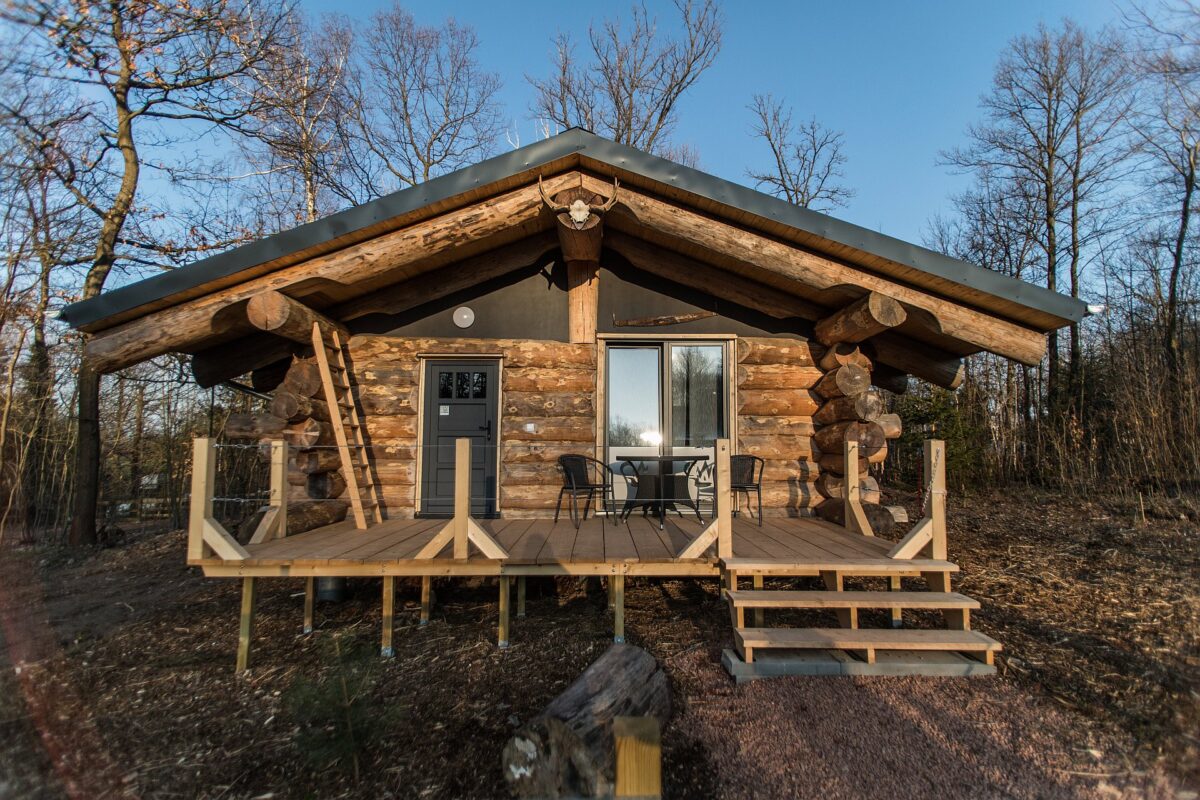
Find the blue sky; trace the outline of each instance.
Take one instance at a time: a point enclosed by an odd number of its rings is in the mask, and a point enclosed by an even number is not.
[[[765,163],[766,151],[750,135],[751,118],[745,107],[755,91],[771,92],[793,104],[797,118],[813,117],[845,134],[846,182],[858,194],[834,215],[909,241],[919,242],[930,218],[949,209],[948,198],[966,183],[937,164],[939,151],[961,143],[966,127],[980,117],[978,98],[989,86],[996,58],[1012,37],[1069,16],[1089,28],[1120,22],[1120,7],[1109,0],[1005,0],[986,2],[940,0],[936,2],[726,2],[724,46],[715,65],[684,99],[675,139],[698,148],[703,170],[744,183],[747,166]],[[502,76],[505,111],[524,144],[537,138],[528,110],[532,95],[524,76],[547,74],[552,36],[561,29],[583,41],[590,21],[628,13],[629,3],[578,3],[544,0],[445,3],[432,0],[410,0],[403,4],[425,25],[452,16],[475,27],[481,37],[480,61]],[[317,12],[334,11],[364,18],[383,3],[374,0],[352,4],[307,0],[306,7]],[[663,25],[673,24],[675,9],[665,0],[646,1]]]

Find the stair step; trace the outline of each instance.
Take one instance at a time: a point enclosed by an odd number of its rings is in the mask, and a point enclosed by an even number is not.
[[[813,649],[864,650],[871,649],[902,650],[928,650],[982,652],[995,652],[1003,649],[999,642],[977,631],[905,629],[740,628],[735,630],[735,637],[740,648]]]
[[[843,558],[826,562],[814,561],[798,562],[780,559],[727,558],[722,560],[722,568],[732,573],[789,576],[812,575],[822,571],[838,572],[848,575],[862,576],[907,574],[923,572],[959,572],[959,567],[952,562],[928,559],[893,559],[884,557],[876,558],[865,556],[860,558]]]
[[[962,594],[953,592],[906,591],[888,592],[866,591],[780,591],[772,590],[734,591],[726,590],[725,595],[737,608],[886,608],[921,609],[980,609],[979,602]]]

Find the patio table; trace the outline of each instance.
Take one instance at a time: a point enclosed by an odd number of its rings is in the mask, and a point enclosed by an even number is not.
[[[633,508],[642,507],[653,511],[657,509],[660,520],[660,530],[664,527],[665,515],[668,505],[675,511],[677,502],[690,506],[699,520],[703,522],[696,502],[692,500],[686,478],[693,464],[710,459],[707,454],[681,454],[668,453],[656,455],[617,455],[617,460],[632,464],[638,477],[636,495],[632,498],[626,498],[621,515],[622,520],[627,519]],[[644,473],[635,466],[638,462],[655,465],[656,469],[654,473]],[[686,464],[683,470],[667,472],[668,466],[677,462]],[[669,497],[665,490],[668,484],[672,489]],[[682,497],[679,488],[681,483],[683,487]]]

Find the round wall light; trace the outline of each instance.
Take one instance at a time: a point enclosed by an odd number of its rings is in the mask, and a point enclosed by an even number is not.
[[[460,328],[468,328],[475,322],[475,313],[470,307],[463,306],[456,309],[453,313],[453,320],[455,325]]]

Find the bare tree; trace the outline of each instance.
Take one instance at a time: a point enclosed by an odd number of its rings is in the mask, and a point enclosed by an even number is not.
[[[363,36],[365,44],[362,68],[355,73],[352,92],[358,103],[353,109],[354,136],[373,157],[372,162],[357,164],[360,182],[366,187],[365,196],[378,196],[396,187],[415,185],[437,175],[475,163],[495,150],[503,131],[497,96],[501,83],[497,74],[484,70],[477,61],[478,36],[473,29],[448,19],[441,27],[420,27],[408,11],[396,5],[374,14]]]
[[[681,33],[678,38],[660,36],[657,23],[642,4],[633,7],[628,30],[623,29],[619,21],[611,19],[589,29],[590,60],[581,61],[576,58],[575,47],[569,36],[561,33],[554,39],[553,72],[543,80],[526,77],[537,93],[531,111],[536,118],[546,119],[563,129],[578,125],[617,141],[655,154],[666,154],[677,118],[678,101],[713,63],[721,47],[722,22],[716,0],[674,0],[680,16]],[[671,153],[681,155],[694,159],[694,150]]]
[[[249,161],[257,168],[265,186],[258,196],[279,205],[278,196],[284,195],[284,205],[294,204],[293,209],[279,208],[280,215],[286,217],[291,209],[294,222],[312,222],[334,204],[323,197],[328,194],[343,195],[341,175],[346,159],[347,142],[337,121],[351,108],[347,92],[352,64],[353,35],[349,22],[338,16],[325,16],[316,25],[295,12],[286,19],[292,47],[273,48],[264,60],[250,60],[246,75],[247,93],[260,99],[260,105],[245,127],[249,141],[263,144],[265,153],[248,148]]]
[[[1088,249],[1105,230],[1103,197],[1121,176],[1119,168],[1124,152],[1120,136],[1129,103],[1127,73],[1123,65],[1119,44],[1111,33],[1088,34],[1068,19],[1057,32],[1040,25],[1035,34],[1015,38],[996,67],[992,89],[982,99],[986,122],[969,128],[970,146],[942,154],[947,163],[973,172],[988,170],[994,178],[1012,182],[1015,191],[1028,192],[1038,200],[1040,240],[1046,286],[1059,291],[1064,259],[1071,296],[1080,295]],[[1064,391],[1057,331],[1049,334],[1048,392],[1054,404],[1075,393]],[[1079,326],[1072,326],[1068,371],[1072,390],[1077,387],[1081,347]]]
[[[853,190],[837,182],[843,177],[842,168],[847,161],[843,151],[843,134],[823,127],[814,117],[799,124],[793,123],[793,111],[770,95],[756,94],[749,108],[754,115],[753,134],[767,144],[773,158],[773,168],[769,171],[747,171],[747,176],[756,182],[758,188],[766,187],[771,194],[803,207],[825,211],[844,206],[854,195]]]
[[[1191,235],[1191,218],[1196,201],[1197,171],[1200,151],[1200,6],[1187,2],[1165,8],[1157,17],[1144,10],[1135,9],[1134,16],[1140,47],[1135,57],[1145,95],[1132,118],[1140,152],[1148,157],[1152,166],[1152,187],[1163,224],[1173,229],[1169,234],[1155,237],[1169,253],[1165,291],[1160,296],[1164,319],[1163,346],[1172,381],[1177,381],[1182,356],[1180,337],[1180,304]],[[1159,287],[1158,273],[1155,269],[1155,285]]]
[[[57,179],[99,223],[80,297],[86,299],[99,295],[125,247],[157,252],[158,243],[129,239],[126,232],[134,211],[145,160],[142,134],[162,136],[174,125],[178,133],[200,126],[238,127],[259,105],[258,98],[244,96],[235,80],[256,64],[265,63],[273,48],[283,45],[285,9],[261,6],[254,0],[203,0],[174,4],[113,0],[102,7],[37,0],[15,0],[5,6],[1,16],[17,32],[19,53],[11,66],[27,79],[80,87],[77,107],[87,116],[79,124],[89,132],[79,143],[62,141],[58,131],[6,104],[0,110],[26,138],[54,157],[49,161]],[[100,446],[99,417],[99,375],[84,361],[79,368],[74,510],[70,539],[74,545],[95,540]]]

